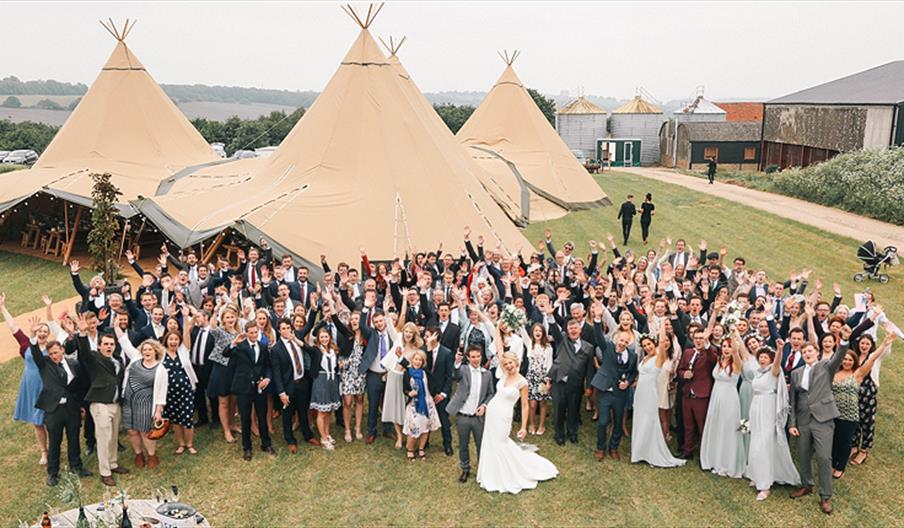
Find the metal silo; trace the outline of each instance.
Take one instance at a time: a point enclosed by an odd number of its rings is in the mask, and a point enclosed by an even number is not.
[[[607,116],[606,112],[589,101],[581,95],[556,112],[556,130],[571,151],[579,151],[586,159],[596,159],[596,139],[606,137],[606,130]]]
[[[689,103],[682,108],[674,112],[674,116],[679,123],[688,122],[719,122],[726,121],[726,111],[710,101],[705,99],[702,95],[698,95]]]
[[[661,126],[665,119],[663,112],[658,108],[637,95],[634,99],[613,111],[610,121],[611,134],[612,138],[637,138],[641,140],[640,151],[640,161],[642,165],[652,165],[660,162],[660,146],[659,133]]]

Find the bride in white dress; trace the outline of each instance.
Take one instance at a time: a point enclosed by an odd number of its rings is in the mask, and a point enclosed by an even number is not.
[[[522,411],[522,423],[517,435],[522,441],[527,435],[528,397],[528,382],[519,372],[519,358],[511,352],[506,352],[502,355],[501,366],[504,374],[498,382],[495,395],[486,408],[484,429],[480,452],[481,456],[477,474],[477,481],[484,490],[511,493],[515,494],[524,489],[534,489],[538,482],[555,478],[559,472],[551,462],[535,453],[524,450],[510,438],[514,405],[519,398]]]

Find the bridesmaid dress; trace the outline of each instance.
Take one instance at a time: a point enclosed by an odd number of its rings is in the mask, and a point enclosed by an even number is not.
[[[717,364],[713,370],[714,383],[709,402],[701,444],[700,455],[701,469],[709,470],[718,475],[734,478],[741,478],[747,461],[742,452],[742,434],[739,429],[740,421],[740,401],[737,389],[739,374],[732,374],[730,364],[727,370]]]

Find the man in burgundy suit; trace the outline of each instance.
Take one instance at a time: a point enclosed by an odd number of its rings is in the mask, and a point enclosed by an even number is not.
[[[711,391],[714,383],[712,372],[717,360],[717,350],[707,343],[706,335],[703,329],[697,328],[693,334],[693,348],[685,350],[681,358],[677,371],[682,397],[682,408],[684,431],[684,440],[680,457],[690,459],[697,448],[703,431]]]

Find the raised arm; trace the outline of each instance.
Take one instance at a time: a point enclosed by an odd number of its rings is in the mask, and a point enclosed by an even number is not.
[[[13,317],[8,310],[5,304],[6,297],[4,293],[0,293],[0,310],[4,318],[6,324],[12,333],[15,334],[21,330]]]
[[[857,370],[855,374],[858,383],[862,381],[865,376],[871,371],[875,363],[890,351],[892,343],[897,339],[897,334],[889,332],[886,335],[881,345],[871,354]],[[837,356],[843,356],[843,354],[836,353]]]
[[[771,370],[772,377],[778,377],[782,372],[782,365],[781,367],[784,345],[784,341],[780,339],[776,341],[776,351]],[[792,412],[791,414],[793,415],[796,413]]]

